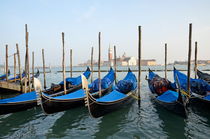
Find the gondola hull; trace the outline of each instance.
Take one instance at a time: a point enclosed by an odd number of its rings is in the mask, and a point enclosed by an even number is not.
[[[64,90],[63,81],[58,84],[54,84],[52,87],[51,85],[51,88],[44,90],[43,93],[50,95],[52,97],[53,97],[57,96],[62,95],[64,94]],[[79,76],[75,78],[66,78],[66,82],[71,82],[72,80],[73,84],[74,85],[68,86],[67,85],[67,89],[66,94],[68,94],[78,90],[82,88],[82,83],[77,80],[77,79],[81,77]],[[82,74],[85,75],[87,79],[90,77],[90,71],[89,66],[86,71]],[[76,80],[76,82],[73,81]]]
[[[193,106],[193,105],[196,106],[210,108],[210,101],[197,97],[191,97],[189,100],[189,104]]]
[[[184,116],[182,117],[187,117],[186,112],[186,110],[184,106],[183,107],[184,104],[179,103],[181,102],[176,101],[172,103],[166,103],[162,101],[160,101],[157,99],[155,99],[155,102],[162,107],[163,107],[167,110],[179,115]]]
[[[13,89],[5,88],[0,88],[0,94],[21,94],[23,92],[19,91]]]
[[[85,96],[84,98],[70,99],[55,99],[52,97],[47,96],[43,94],[41,96],[41,102],[42,100],[41,105],[43,110],[46,114],[50,114],[66,110],[73,108],[74,108],[78,107],[83,106],[85,105],[84,100]],[[102,90],[102,95],[104,95],[108,93],[112,90],[112,86],[110,86],[110,87],[104,90]],[[99,94],[97,93],[93,95],[95,96],[93,97],[99,97]]]
[[[150,91],[152,92],[155,103],[169,111],[170,111],[183,117],[187,117],[186,111],[186,107],[185,102],[186,98],[184,97],[178,92],[171,87],[171,82],[169,81],[168,80],[168,84],[161,84],[159,87],[158,85],[164,81],[160,80],[165,78],[161,78],[159,75],[155,74],[150,70],[149,72],[149,76],[148,83]],[[171,100],[170,98],[176,94],[178,93],[178,97],[175,99]],[[153,79],[157,79],[155,81],[157,82],[156,84],[157,86],[154,85],[154,81]],[[161,90],[162,94],[155,91],[158,90],[160,92],[159,90]],[[165,99],[157,99],[161,97],[164,98],[165,96]],[[165,89],[158,89],[161,87]],[[166,95],[164,94],[167,93]],[[174,95],[171,94],[173,93]],[[170,85],[168,85],[169,83]],[[168,98],[170,99],[167,99]],[[165,100],[166,99],[168,100]]]
[[[11,113],[22,111],[32,108],[37,106],[37,101],[35,100],[32,101],[19,102],[15,103],[1,104],[0,105],[0,115]]]
[[[62,90],[53,91],[53,90],[54,89],[50,88],[44,91],[43,92],[51,96],[52,97],[58,96],[63,94],[64,93],[62,88]],[[73,87],[67,90],[66,94],[68,94],[78,90],[82,88],[82,84],[80,84],[78,85]]]
[[[197,106],[201,108],[206,107],[206,108],[210,108],[210,100],[204,98],[208,96],[206,96],[210,90],[210,85],[208,83],[210,76],[210,75],[206,73],[202,73],[202,72],[198,70],[197,75],[198,73],[199,79],[194,79],[190,78],[191,88],[190,87],[191,93],[190,91],[189,105],[193,106]],[[175,69],[174,70],[174,76],[177,76],[181,82],[181,85],[183,90],[187,90],[186,85],[187,87],[187,76],[179,71]]]
[[[89,110],[90,115],[95,118],[97,118],[105,115],[121,108],[125,106],[127,106],[135,101],[134,97],[133,97],[130,95],[122,99],[116,101],[110,102],[99,102],[95,101],[93,97],[88,93],[88,98],[87,96],[88,102],[86,99],[87,106]]]
[[[184,106],[184,104],[180,102],[176,101],[169,103],[161,101],[157,99],[158,96],[156,94],[153,90],[153,89],[150,88],[151,92],[153,93],[153,97],[152,97],[157,105],[158,105],[165,108],[167,110],[179,115],[183,117],[187,117],[186,112],[186,106]]]

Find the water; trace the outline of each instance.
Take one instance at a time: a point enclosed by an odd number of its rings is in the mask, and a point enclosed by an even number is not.
[[[124,108],[99,118],[95,119],[90,116],[86,107],[81,107],[50,115],[45,115],[40,108],[36,108],[21,112],[10,114],[0,116],[0,138],[70,138],[101,138],[99,139],[108,138],[137,138],[135,139],[144,138],[209,138],[210,134],[210,110],[195,108],[188,108],[188,118],[185,119],[166,110],[160,107],[156,106],[153,100],[146,81],[144,79],[147,73],[148,72],[142,72],[141,104],[139,109],[137,102],[135,102],[131,105],[124,107]],[[59,69],[53,69],[53,72],[47,74],[47,84],[58,82],[62,80],[62,74],[54,72]],[[117,73],[118,80],[122,79],[126,73]],[[168,77],[172,81],[172,72],[168,72]],[[82,73],[73,73],[74,77]],[[158,72],[159,75],[163,76],[164,72]],[[93,78],[97,78],[97,73],[95,73]],[[42,80],[42,73],[39,78]],[[153,70],[158,67],[152,67]],[[102,73],[104,76],[106,73]]]

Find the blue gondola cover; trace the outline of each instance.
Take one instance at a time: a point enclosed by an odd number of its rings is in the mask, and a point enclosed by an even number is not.
[[[77,76],[79,77],[74,77],[70,78],[72,77],[66,78],[66,82],[71,84],[72,85],[78,85],[82,83],[81,78],[81,76]],[[89,69],[89,66],[88,68],[83,74],[87,79],[89,77],[91,73]],[[62,85],[65,83],[62,81],[58,84]]]
[[[210,91],[210,86],[206,81],[199,79],[194,79],[190,78],[191,90],[193,92],[197,94],[204,95],[206,95],[207,91]],[[178,70],[174,70],[174,79],[176,83],[176,75],[178,78],[182,89],[183,88],[186,92],[187,88],[187,76],[179,71]]]
[[[37,98],[36,92],[34,91],[31,92],[22,94],[15,97],[5,99],[1,99],[0,102],[0,104],[5,104],[18,102],[31,101],[38,99]]]
[[[53,97],[53,99],[72,99],[83,98],[85,97],[85,93],[83,89],[80,89],[76,91],[65,95]],[[102,89],[105,89],[111,85],[114,81],[114,70],[112,69],[111,68],[109,72],[102,80]],[[89,87],[91,90],[95,90],[91,93],[97,92],[98,90],[98,80],[97,78],[94,82],[89,85]],[[47,94],[44,95],[48,96]]]
[[[108,94],[103,97],[96,99],[97,102],[110,102],[118,100],[123,98],[127,96],[127,95],[116,90],[113,90],[112,92]]]
[[[110,102],[122,99],[128,96],[125,94],[136,89],[137,87],[137,80],[135,75],[130,71],[129,71],[126,76],[123,80],[119,81],[121,83],[118,83],[115,89],[116,90],[114,90],[108,94],[100,98],[96,99],[97,102]],[[127,83],[129,84],[126,84]],[[126,90],[123,90],[124,89]],[[126,91],[128,92],[125,92]]]
[[[161,95],[157,97],[157,100],[168,103],[173,102],[177,100],[179,95],[178,93],[174,91],[169,90],[165,92]]]
[[[208,95],[204,97],[204,99],[210,101],[210,95]]]
[[[122,80],[119,81],[116,86],[116,90],[120,91],[118,92],[126,93],[132,90],[136,89],[137,85],[137,80],[135,76],[132,72],[128,72],[127,76]]]
[[[114,75],[115,73],[113,69],[111,68],[109,72],[101,81],[101,89],[105,89],[111,85],[113,83],[114,79]],[[97,79],[95,80],[90,84],[89,84],[88,88],[89,87],[91,92],[97,92],[99,89],[99,80]]]

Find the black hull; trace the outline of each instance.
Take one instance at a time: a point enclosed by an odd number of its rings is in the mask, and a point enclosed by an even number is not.
[[[155,98],[155,102],[159,105],[163,107],[167,110],[179,115],[186,118],[187,117],[186,110],[184,104],[180,103],[181,102],[176,101],[173,103],[167,103],[160,101],[156,99]]]
[[[46,114],[50,114],[58,112],[63,111],[74,108],[78,107],[83,106],[85,105],[84,100],[85,96],[84,98],[74,99],[62,99],[64,100],[58,99],[54,99],[50,97],[46,96],[42,94],[41,97],[41,102],[42,100],[41,105],[43,110]],[[110,86],[110,87],[104,90],[102,90],[102,95],[104,95],[108,93],[112,90],[112,86]],[[95,97],[99,97],[99,94],[98,93],[93,96]]]
[[[48,100],[50,99],[44,96],[42,96],[42,103],[41,105],[43,110],[46,114],[50,114],[66,110],[73,108],[74,108],[84,105],[84,99],[70,100],[69,102],[68,100],[64,101],[65,100],[61,101],[52,99]]]
[[[0,104],[0,115],[11,113],[22,111],[32,108],[37,106],[37,102],[35,99],[34,101],[30,101],[17,103],[4,104]]]
[[[96,118],[100,117],[117,110],[134,102],[135,99],[130,95],[123,99],[117,101],[111,102],[105,102],[107,103],[101,102],[96,102],[93,97],[89,94],[88,93],[88,98],[86,99],[88,99],[87,103],[89,112],[92,117]]]
[[[21,94],[23,92],[19,91],[13,90],[12,89],[0,88],[0,94],[10,94],[17,93]]]
[[[166,109],[167,110],[179,115],[186,118],[187,117],[186,106],[184,103],[184,101],[185,101],[183,97],[179,94],[179,97],[177,101],[169,103],[157,100],[158,94],[155,90],[155,88],[152,88],[154,87],[150,85],[151,83],[149,79],[148,82],[149,88],[153,95],[155,102],[160,106]],[[171,90],[174,91],[176,90]]]
[[[48,89],[44,91],[42,91],[46,94],[50,95],[52,97],[59,96],[64,94],[64,90],[63,89],[54,91],[52,88],[50,88]],[[68,94],[78,90],[82,88],[82,84],[80,84],[76,86],[67,90],[66,94]]]
[[[195,106],[199,106],[201,108],[210,108],[210,101],[208,101],[198,97],[191,97],[189,100],[189,105]]]

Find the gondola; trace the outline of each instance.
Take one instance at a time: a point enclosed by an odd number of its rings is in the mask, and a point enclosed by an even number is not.
[[[0,76],[0,80],[2,80],[6,79],[7,74],[6,76],[6,74],[4,74]],[[8,75],[9,77],[10,75],[10,70],[8,70]]]
[[[40,81],[36,78],[34,78],[34,89],[35,91],[30,92],[22,94],[19,95],[11,98],[1,99],[0,100],[0,115],[5,114],[12,113],[25,110],[32,108],[36,106],[38,106],[37,99],[38,97],[39,99],[39,92],[41,92],[41,85]],[[83,74],[88,78],[90,74],[90,70],[88,67],[87,69]],[[66,80],[70,80],[79,79],[79,77],[75,77],[77,78],[66,78]]]
[[[124,106],[126,106],[133,102],[135,100],[134,95],[136,95],[137,81],[136,77],[130,69],[129,70],[125,78],[117,83],[116,87],[113,90],[113,91],[99,98],[95,98],[94,95],[90,93],[87,85],[84,85],[88,83],[87,82],[85,78],[83,78],[83,87],[86,91],[85,90],[86,94],[85,103],[88,108],[89,112],[92,117],[97,118],[116,110]]]
[[[21,87],[20,83],[22,82],[24,86],[24,80],[26,80],[25,76],[26,78],[26,75],[24,71],[22,74],[22,81],[20,81],[20,75],[18,75],[15,77],[9,78],[7,82],[6,79],[0,80],[0,93],[3,94],[20,94],[26,91],[23,90],[24,88],[21,89]],[[31,81],[32,81],[32,77],[34,76],[36,78],[38,77],[40,73],[39,74],[39,69],[35,75],[32,75],[31,77]],[[30,91],[27,88],[26,92]],[[32,82],[30,83],[32,86]],[[29,84],[28,82],[27,84]]]
[[[11,82],[20,82],[20,75],[19,74],[15,77],[13,77],[8,79],[10,83]],[[38,78],[40,74],[39,70],[37,70],[36,74],[32,75],[31,78],[32,80],[33,77]],[[26,76],[25,71],[23,71],[22,75],[22,79],[23,78]]]
[[[37,106],[37,92],[40,92],[41,90],[41,82],[36,78],[34,78],[34,89],[35,91],[30,92],[22,94],[19,95],[11,98],[1,99],[0,100],[0,115],[5,114],[12,113],[29,109],[29,108],[33,108],[33,107]]]
[[[190,98],[189,99],[189,103],[191,104],[195,104],[200,106],[200,107],[202,106],[206,107],[210,107],[210,85],[205,81],[201,79],[194,79],[190,78],[190,94],[188,94]],[[183,90],[187,91],[187,76],[174,68],[174,77],[176,77],[176,75],[179,79],[181,87]]]
[[[176,85],[172,83],[168,80],[159,76],[149,69],[149,73],[148,84],[151,91],[154,96],[154,98],[155,102],[161,106],[162,106],[166,109],[184,117],[188,116],[187,115],[186,110],[186,103],[185,98],[180,92],[175,90],[176,86]]]
[[[204,80],[210,84],[210,74],[201,72],[202,71],[198,70],[197,71],[198,78]]]
[[[79,77],[70,77],[66,78],[66,87],[67,91],[66,94],[67,94],[80,89],[82,88],[81,76],[77,76]],[[54,84],[52,83],[50,88],[49,88],[45,90],[43,90],[43,94],[44,93],[48,95],[55,96],[62,95],[64,88],[64,81],[62,81],[58,84]],[[90,77],[91,71],[90,73],[90,69],[88,66],[86,70],[83,74],[87,79]]]
[[[83,89],[80,89],[67,94],[64,94],[63,90],[59,95],[49,95],[43,92],[41,94],[41,105],[43,110],[46,114],[50,114],[66,110],[80,106],[84,106],[84,103],[85,93]],[[103,95],[111,91],[115,76],[114,75],[115,73],[113,69],[111,68],[107,75],[102,79],[101,80],[102,95]],[[89,86],[90,89],[91,87],[91,91],[93,95],[93,96],[98,97],[99,95],[99,91],[98,93],[99,87],[99,81],[97,78],[96,80],[92,82]],[[81,76],[80,78],[80,83],[81,81]]]

